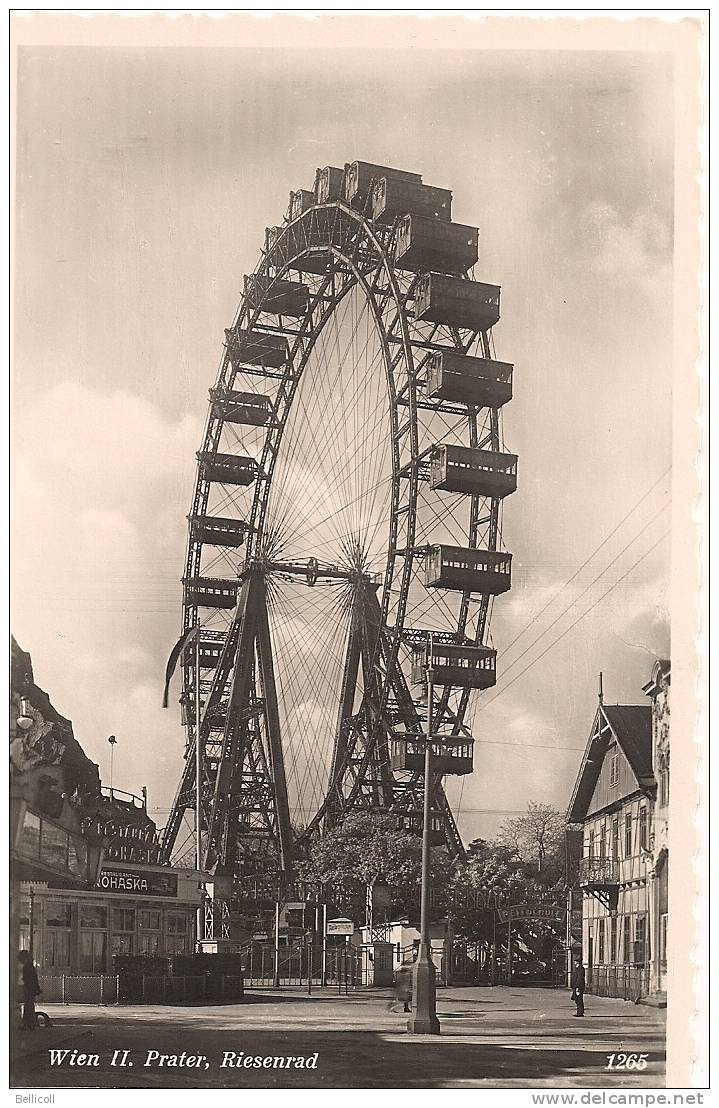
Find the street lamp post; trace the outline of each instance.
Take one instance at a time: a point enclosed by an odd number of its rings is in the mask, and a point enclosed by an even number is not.
[[[440,1026],[436,1013],[436,977],[434,964],[431,957],[429,926],[429,894],[430,874],[429,869],[431,821],[433,709],[433,640],[430,634],[426,662],[428,715],[424,770],[423,822],[420,924],[420,944],[417,958],[413,968],[412,1012],[407,1025],[408,1031],[415,1034],[436,1035],[440,1034]]]
[[[195,862],[198,873],[202,870],[202,808],[201,799],[202,765],[201,728],[202,722],[200,700],[200,637],[199,628],[195,638]]]
[[[107,742],[110,744],[110,795],[112,799],[114,799],[113,784],[113,777],[114,747],[117,742],[115,735],[110,735]]]

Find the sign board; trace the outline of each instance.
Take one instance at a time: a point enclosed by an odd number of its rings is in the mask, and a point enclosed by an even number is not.
[[[352,936],[354,933],[354,925],[352,921],[346,918],[337,918],[332,920],[328,920],[326,926],[326,936],[334,935],[339,936]]]
[[[160,896],[177,898],[178,893],[178,881],[176,873],[163,873],[155,871],[136,869],[118,870],[102,869],[97,884],[98,889],[110,892],[120,892],[132,895]]]
[[[535,905],[525,904],[511,906],[505,909],[498,909],[497,918],[500,923],[507,923],[519,920],[543,920],[564,921],[566,914],[566,909],[561,906],[541,904]]]
[[[389,907],[392,902],[392,891],[389,886],[378,884],[369,887],[372,889],[372,900],[373,908],[378,908]]]

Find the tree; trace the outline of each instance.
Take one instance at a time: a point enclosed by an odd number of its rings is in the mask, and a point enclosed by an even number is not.
[[[512,820],[505,822],[500,829],[499,841],[514,852],[515,856],[523,863],[534,866],[538,875],[544,875],[549,868],[553,877],[557,868],[561,869],[564,834],[566,823],[565,818],[559,811],[547,804],[529,802],[526,813]]]
[[[307,860],[298,867],[300,879],[338,886],[385,884],[393,887],[394,903],[398,907],[415,908],[418,903],[421,878],[421,837],[397,827],[396,818],[356,811],[312,842]],[[451,862],[444,848],[431,850],[431,864],[433,888],[444,888],[450,879]]]

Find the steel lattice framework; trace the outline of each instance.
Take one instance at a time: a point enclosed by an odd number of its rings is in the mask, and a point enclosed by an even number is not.
[[[472,746],[465,720],[473,690],[494,683],[494,652],[486,643],[493,597],[509,587],[510,556],[501,550],[501,498],[516,485],[516,457],[502,452],[501,406],[511,395],[511,365],[494,360],[491,327],[499,315],[499,289],[474,280],[477,230],[448,222],[451,194],[422,184],[420,176],[362,163],[318,171],[314,190],[293,193],[285,222],[267,230],[264,248],[226,338],[198,461],[184,579],[183,632],[190,638],[182,654],[186,765],[162,842],[165,858],[182,856],[185,818],[195,811],[196,743],[200,743],[202,860],[206,869],[238,878],[266,854],[286,873],[311,836],[356,808],[396,816],[398,826],[421,830],[423,778],[421,764],[410,755],[426,727],[426,708],[412,682],[411,663],[431,639],[437,658],[434,728],[449,752]],[[433,835],[457,855],[463,848],[440,776],[434,781]]]

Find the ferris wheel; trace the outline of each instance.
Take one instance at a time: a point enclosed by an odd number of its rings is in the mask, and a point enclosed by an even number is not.
[[[186,729],[186,763],[163,839],[164,856],[177,858],[199,825],[203,868],[237,877],[266,855],[287,873],[312,836],[354,810],[381,811],[403,828],[421,831],[426,699],[418,682],[424,667],[431,666],[436,697],[430,709],[437,776],[433,779],[432,836],[456,855],[463,848],[442,782],[446,774],[472,772],[472,737],[466,723],[471,696],[496,681],[496,655],[488,636],[493,599],[510,588],[511,558],[501,540],[502,499],[516,489],[517,456],[504,450],[501,411],[512,395],[512,364],[496,360],[491,331],[500,314],[500,287],[477,280],[478,229],[451,221],[452,192],[425,184],[419,174],[357,161],[317,171],[313,189],[293,191],[284,221],[268,230],[255,272],[244,278],[244,293],[225,342],[198,460],[183,583],[182,713]]]

